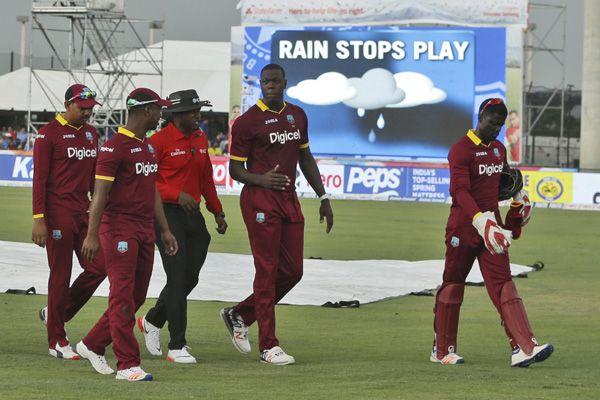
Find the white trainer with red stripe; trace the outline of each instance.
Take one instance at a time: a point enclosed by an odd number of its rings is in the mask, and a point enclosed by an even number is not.
[[[453,352],[448,354],[441,359],[438,359],[437,354],[435,347],[434,347],[430,355],[430,361],[434,363],[439,363],[445,365],[453,365],[464,364],[464,358],[460,356]]]
[[[295,360],[293,356],[286,354],[278,345],[270,349],[262,351],[260,355],[260,362],[275,365],[285,365],[294,364]]]
[[[180,349],[170,349],[167,356],[167,361],[177,363],[188,364],[192,364],[197,363],[197,359],[188,352],[189,346],[185,346]]]
[[[117,371],[116,378],[118,380],[126,380],[131,382],[142,381],[153,381],[153,375],[144,371],[138,366],[135,367],[132,367],[128,369],[120,370]]]
[[[80,355],[74,352],[70,345],[70,344],[61,347],[57,342],[54,349],[49,349],[49,355],[60,359],[73,360],[80,360]]]

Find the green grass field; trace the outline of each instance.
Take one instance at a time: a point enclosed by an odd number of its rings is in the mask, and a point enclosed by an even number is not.
[[[257,354],[243,356],[233,349],[217,312],[225,303],[192,301],[189,307],[188,341],[200,364],[189,366],[173,365],[149,356],[142,343],[143,367],[155,375],[156,382],[132,384],[96,374],[86,361],[67,362],[47,356],[45,332],[35,312],[46,303],[46,296],[0,295],[0,399],[182,399],[186,398],[223,399],[584,399],[600,399],[597,337],[600,330],[597,251],[600,213],[538,209],[524,236],[511,247],[512,261],[525,264],[543,259],[546,269],[516,281],[538,338],[555,344],[555,354],[545,362],[527,369],[509,368],[509,350],[497,315],[483,287],[468,287],[462,311],[458,351],[467,360],[463,366],[432,365],[428,360],[432,337],[432,297],[409,296],[363,306],[358,309],[329,309],[317,307],[281,306],[277,309],[278,335],[285,350],[296,357],[297,365],[277,367],[259,364]],[[335,227],[328,237],[317,220],[317,201],[304,199],[303,206],[307,221],[305,255],[335,259],[430,259],[443,257],[442,236],[448,205],[389,202],[334,201]],[[0,240],[28,241],[30,236],[30,189],[1,188]],[[211,251],[245,253],[249,251],[236,197],[223,197],[230,227],[227,237],[214,237]],[[94,298],[66,328],[74,344],[86,333],[106,306],[106,298]],[[256,330],[254,326],[250,333],[252,345],[256,347]],[[114,357],[110,349],[106,355],[114,367]]]

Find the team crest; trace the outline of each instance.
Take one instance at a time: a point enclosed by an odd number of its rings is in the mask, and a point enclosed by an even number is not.
[[[117,245],[117,251],[121,253],[124,253],[128,251],[128,243],[125,241],[119,241]]]
[[[154,149],[152,145],[148,143],[148,151],[153,154],[154,154]]]
[[[293,115],[289,114],[287,116],[287,121],[291,124],[293,125],[295,123],[295,119],[294,119]]]
[[[451,239],[450,243],[452,247],[458,247],[460,242],[459,238],[455,236],[454,235]]]
[[[257,212],[256,217],[256,221],[259,223],[264,223],[265,221],[265,214],[262,212]]]
[[[55,240],[60,240],[62,238],[62,234],[61,230],[53,230],[52,233],[52,238]]]
[[[496,157],[500,158],[500,156],[501,158],[500,153],[498,148],[494,148],[493,151],[496,156]]]
[[[93,136],[92,132],[88,131],[85,132],[86,138],[87,140],[91,141],[93,140]]]

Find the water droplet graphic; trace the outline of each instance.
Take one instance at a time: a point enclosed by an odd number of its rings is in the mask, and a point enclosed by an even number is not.
[[[374,143],[375,142],[377,137],[376,136],[375,132],[372,130],[371,130],[368,136],[368,139],[370,143]]]
[[[381,113],[377,121],[377,126],[379,129],[383,129],[385,126],[385,121],[382,114]]]
[[[357,110],[357,114],[359,117],[363,117],[365,114],[365,109],[363,108],[358,108]]]

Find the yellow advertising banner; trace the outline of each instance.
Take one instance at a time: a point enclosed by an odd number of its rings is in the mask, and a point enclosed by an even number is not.
[[[530,171],[522,170],[524,182],[524,189],[529,192],[530,200],[534,202],[561,203],[572,203],[573,197],[573,173],[569,172],[539,171]]]

